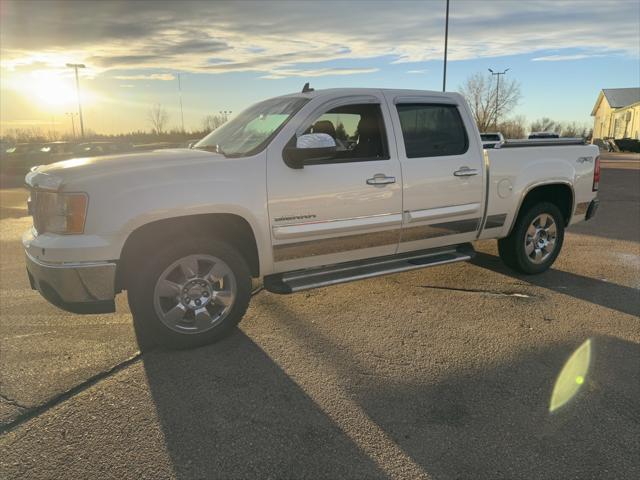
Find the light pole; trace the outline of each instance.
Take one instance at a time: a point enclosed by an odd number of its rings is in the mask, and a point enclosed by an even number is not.
[[[508,68],[501,72],[495,72],[490,68],[488,69],[492,76],[497,76],[496,95],[496,101],[494,125],[496,130],[497,130],[499,111],[499,90],[500,76],[504,75],[511,69]]]
[[[445,32],[444,58],[443,82],[442,92],[446,92],[446,85],[447,63],[448,41],[449,12],[449,0],[446,0],[446,9]]]
[[[68,112],[64,114],[71,117],[72,131],[73,137],[74,139],[76,138],[75,127],[74,116],[78,115],[77,113],[73,112]]]
[[[75,64],[67,63],[66,66],[70,68],[74,68],[75,72],[76,85],[78,105],[80,123],[81,133],[81,137],[84,138],[84,130],[82,110],[81,106],[79,81],[78,70],[80,68],[86,68],[85,64]]]
[[[228,120],[228,116],[232,113],[232,111],[228,111],[224,110],[226,111],[219,111],[219,114],[224,118],[224,122],[226,122]]]
[[[182,98],[181,82],[180,73],[177,74],[179,93],[180,108],[181,114],[181,118],[182,134],[185,131],[184,124],[183,105]]]

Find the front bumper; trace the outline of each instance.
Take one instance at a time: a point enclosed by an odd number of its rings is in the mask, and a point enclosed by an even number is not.
[[[53,264],[41,262],[26,252],[26,265],[30,283],[32,288],[39,291],[44,298],[59,308],[75,313],[110,313],[115,311],[115,288],[116,264],[111,262],[91,262]]]

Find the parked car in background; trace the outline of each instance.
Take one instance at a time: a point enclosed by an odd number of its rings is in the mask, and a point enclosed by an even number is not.
[[[3,153],[1,159],[1,164],[0,168],[5,175],[25,175],[34,164],[32,159],[39,158],[42,154],[41,150],[45,144],[42,143],[18,143],[6,149]]]
[[[499,132],[492,133],[488,132],[486,133],[481,133],[480,136],[483,144],[483,148],[495,148],[496,145],[504,143],[504,136]]]
[[[75,143],[63,141],[57,141],[55,142],[51,142],[43,145],[38,156],[41,162],[33,165],[54,163],[63,160],[68,159],[73,157],[76,146]]]
[[[19,155],[38,152],[44,145],[43,143],[18,143],[6,149],[5,153],[12,155]]]
[[[530,139],[547,139],[560,138],[559,134],[555,132],[533,132],[527,137]]]
[[[62,154],[69,154],[73,153],[76,143],[69,142],[65,141],[57,141],[44,144],[40,150],[44,153],[47,153],[51,155]]]
[[[252,278],[262,278],[267,291],[284,294],[425,267],[469,260],[474,256],[473,241],[484,239],[498,239],[498,251],[505,264],[523,274],[546,272],[561,251],[565,227],[592,218],[598,206],[599,149],[578,139],[504,141],[500,148],[485,150],[470,109],[461,94],[405,90],[345,89],[305,91],[267,100],[250,107],[197,143],[193,149],[172,149],[65,162],[39,167],[27,175],[33,226],[22,236],[30,282],[51,303],[78,313],[114,312],[116,293],[126,290],[140,340],[149,338],[172,347],[192,347],[214,341],[229,333],[244,315],[251,298]],[[339,137],[351,139],[352,144],[336,142]],[[338,135],[338,120],[345,131]]]
[[[80,144],[75,147],[73,154],[74,157],[90,157],[104,155],[108,155],[116,153],[125,153],[133,150],[133,145],[130,143],[120,142],[96,141],[94,142],[89,142]]]

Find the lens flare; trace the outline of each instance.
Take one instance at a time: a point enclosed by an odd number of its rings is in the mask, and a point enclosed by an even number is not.
[[[570,401],[578,392],[585,382],[589,368],[591,356],[591,339],[588,339],[574,351],[563,367],[555,383],[551,398],[549,410],[552,413]]]

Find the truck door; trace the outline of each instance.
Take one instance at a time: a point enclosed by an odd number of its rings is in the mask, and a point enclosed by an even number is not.
[[[267,185],[268,209],[273,251],[274,271],[279,272],[394,254],[398,247],[402,217],[402,187],[401,174],[394,137],[390,133],[391,120],[382,94],[367,94],[323,101],[319,98],[312,100],[293,120],[294,126],[282,132],[269,147],[267,153]],[[288,145],[295,144],[297,137],[306,133],[322,133],[330,135],[336,142],[336,151],[328,157],[305,164],[303,168],[289,168],[283,158],[283,150]]]
[[[388,92],[387,97],[397,138],[399,156],[403,178],[403,225],[399,252],[404,252],[469,242],[475,239],[480,226],[484,204],[484,186],[485,176],[483,151],[478,144],[475,125],[471,124],[470,116],[461,98],[454,96],[405,96]]]

